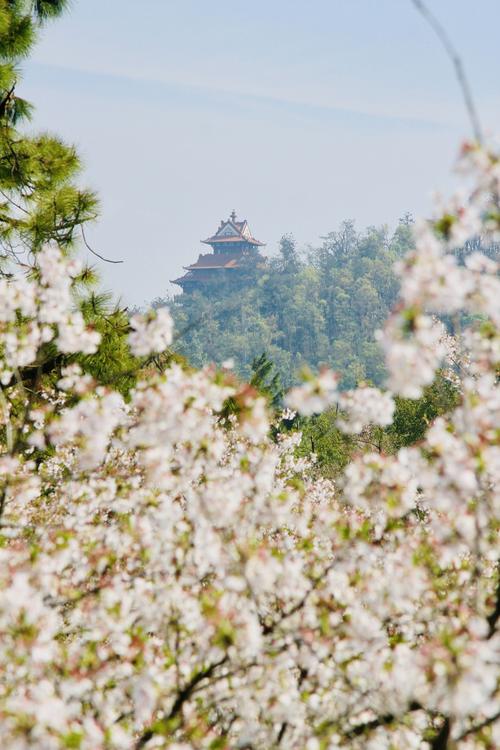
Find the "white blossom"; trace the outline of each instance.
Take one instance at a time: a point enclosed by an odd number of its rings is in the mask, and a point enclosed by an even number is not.
[[[337,403],[338,399],[338,389],[339,378],[337,374],[329,370],[324,369],[317,377],[310,376],[303,385],[291,389],[286,396],[286,404],[289,408],[306,416],[318,413]]]
[[[383,393],[379,389],[370,387],[362,387],[355,390],[348,391],[341,394],[339,400],[339,406],[346,413],[345,417],[338,420],[338,424],[346,433],[359,433],[369,424],[386,426],[392,423],[395,406],[394,401],[390,393]]]
[[[173,363],[139,381],[126,397],[96,382],[73,363],[31,395],[18,371],[42,360],[48,342],[61,353],[94,352],[100,341],[76,307],[72,288],[81,268],[52,245],[37,255],[31,275],[0,280],[0,694],[0,730],[5,750],[105,750],[241,748],[418,749],[429,747],[443,725],[457,750],[497,747],[499,690],[498,555],[500,500],[498,283],[494,262],[474,254],[461,266],[449,250],[479,226],[492,236],[493,198],[500,186],[499,160],[488,151],[468,145],[463,166],[476,181],[472,194],[437,208],[434,222],[418,225],[415,250],[401,262],[402,298],[381,334],[391,391],[365,386],[342,393],[336,374],[326,369],[289,393],[282,420],[338,406],[340,423],[358,448],[342,475],[331,481],[302,450],[300,432],[275,433],[264,398],[224,368],[193,371]],[[371,426],[387,427],[394,413],[393,393],[417,399],[442,363],[457,392],[457,404],[429,423],[421,440],[390,455],[371,441]],[[131,349],[138,357],[162,351],[172,342],[172,324],[167,310],[132,318]],[[432,314],[471,313],[463,334],[451,337]],[[447,232],[438,226],[443,211],[456,213]],[[229,418],[225,413],[229,397],[234,408]]]
[[[129,341],[132,352],[137,356],[145,356],[154,353],[159,353],[164,351],[169,347],[172,342],[173,330],[173,323],[169,311],[165,308],[159,308],[159,309],[146,315],[137,314],[131,317],[130,324],[132,330],[129,335]]]

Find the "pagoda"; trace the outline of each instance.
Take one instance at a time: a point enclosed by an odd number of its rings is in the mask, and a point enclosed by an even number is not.
[[[215,234],[201,242],[212,247],[212,253],[200,254],[196,263],[183,268],[188,272],[171,282],[181,286],[184,292],[191,292],[211,283],[235,279],[249,263],[266,262],[258,250],[266,244],[254,238],[246,220],[238,221],[234,210],[226,221],[222,220]]]

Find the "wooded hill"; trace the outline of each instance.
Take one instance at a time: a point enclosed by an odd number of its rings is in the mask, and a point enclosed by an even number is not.
[[[323,238],[321,245],[299,252],[292,237],[286,234],[281,240],[278,255],[270,258],[264,267],[249,266],[237,281],[213,284],[191,294],[177,295],[172,301],[157,299],[155,305],[169,304],[175,320],[178,336],[176,347],[194,366],[234,359],[237,373],[246,378],[251,377],[251,362],[265,352],[275,364],[286,387],[296,381],[298,372],[305,366],[316,368],[324,363],[342,373],[344,387],[350,387],[363,380],[381,383],[384,375],[383,359],[375,338],[375,331],[381,327],[397,297],[398,283],[393,270],[394,262],[411,247],[411,217],[404,217],[393,233],[386,227],[372,227],[360,233],[350,220]]]

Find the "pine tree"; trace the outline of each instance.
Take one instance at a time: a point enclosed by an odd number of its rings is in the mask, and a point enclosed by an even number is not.
[[[32,105],[17,95],[17,89],[20,78],[19,65],[30,52],[44,23],[60,14],[67,4],[65,0],[0,0],[0,245],[4,271],[8,260],[19,256],[19,252],[36,253],[44,243],[54,240],[63,248],[70,249],[81,235],[84,224],[97,217],[97,199],[92,191],[80,189],[74,182],[81,167],[75,148],[64,143],[57,137],[45,134],[30,136],[18,129],[31,115]]]
[[[54,242],[66,253],[71,253],[81,244],[87,245],[83,227],[98,216],[98,201],[94,192],[80,187],[77,182],[81,166],[76,149],[56,136],[47,134],[29,135],[22,129],[32,114],[33,106],[18,95],[21,62],[31,53],[41,27],[64,12],[68,4],[67,0],[0,0],[0,278],[36,267],[37,253],[45,243]],[[86,266],[78,279],[75,291],[75,305],[81,309],[87,322],[99,331],[102,341],[98,354],[85,356],[55,357],[51,344],[45,347],[41,361],[20,375],[25,382],[32,382],[35,372],[41,372],[48,377],[57,378],[62,366],[77,359],[86,371],[124,391],[131,385],[134,375],[142,363],[130,355],[126,342],[128,327],[128,312],[112,302],[109,295],[94,292],[98,279],[94,268]]]
[[[284,392],[279,372],[277,372],[274,364],[265,351],[260,356],[254,358],[251,365],[252,375],[250,380],[250,384],[266,397],[270,406],[274,409],[279,408],[283,403]]]

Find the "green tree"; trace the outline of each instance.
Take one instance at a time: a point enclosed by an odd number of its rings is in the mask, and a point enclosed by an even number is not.
[[[65,144],[57,137],[45,134],[29,136],[17,128],[30,117],[33,106],[17,95],[17,88],[20,78],[19,65],[30,52],[44,23],[60,14],[68,4],[63,0],[38,0],[34,3],[23,0],[0,0],[0,246],[4,262],[21,251],[34,253],[46,242],[54,240],[63,248],[70,248],[81,235],[85,223],[96,218],[97,212],[97,199],[92,191],[79,188],[75,182],[81,167],[75,148]]]
[[[273,362],[269,358],[265,351],[258,357],[254,358],[251,365],[252,373],[250,380],[250,384],[266,397],[270,406],[274,409],[278,408],[282,405],[284,393],[279,372],[277,371]]]
[[[392,451],[415,443],[422,439],[430,423],[437,417],[448,412],[458,404],[459,396],[455,385],[440,372],[432,384],[425,388],[423,396],[419,399],[414,400],[410,399],[396,398],[396,407],[393,422],[385,431],[389,438]]]
[[[459,394],[455,385],[440,372],[433,383],[425,389],[421,398],[417,399],[396,398],[396,406],[392,424],[385,428],[369,426],[361,435],[346,435],[337,428],[338,411],[334,409],[309,418],[302,418],[298,424],[303,436],[299,451],[302,455],[315,454],[319,471],[326,476],[337,476],[351,459],[354,453],[368,449],[376,452],[395,453],[402,447],[412,445],[420,441],[431,423],[439,416],[450,412],[459,403]]]
[[[386,226],[357,232],[352,222],[344,222],[338,231],[327,235],[320,246],[301,255],[292,236],[283,235],[277,255],[270,258],[263,268],[255,264],[237,279],[215,281],[196,292],[175,297],[171,305],[180,335],[177,344],[179,351],[197,366],[212,361],[220,363],[229,357],[234,358],[238,375],[251,378],[251,361],[265,349],[276,364],[286,388],[295,382],[297,374],[304,365],[316,368],[326,364],[341,373],[343,387],[352,387],[361,379],[380,384],[385,376],[383,357],[375,338],[375,331],[382,326],[397,296],[398,282],[392,266],[411,246],[411,222],[405,217],[391,236]]]
[[[313,453],[316,457],[318,473],[327,477],[336,477],[346,466],[357,448],[357,444],[353,436],[343,433],[336,425],[336,421],[339,416],[337,410],[333,409],[309,418],[300,418],[297,425],[302,433],[302,441],[298,449],[299,455],[308,456]]]
[[[54,242],[68,255],[82,245],[88,246],[84,233],[86,224],[97,217],[98,201],[94,192],[80,187],[77,182],[82,167],[75,146],[65,144],[58,136],[46,134],[30,135],[22,128],[32,113],[32,105],[18,95],[21,63],[32,50],[41,28],[64,11],[69,4],[66,0],[0,0],[0,277],[36,266],[36,254],[45,243]],[[102,345],[97,355],[75,358],[102,382],[113,382],[116,387],[126,390],[131,381],[131,371],[137,370],[142,363],[131,357],[126,346],[126,336],[128,332],[128,316],[126,310],[113,303],[108,295],[94,292],[98,280],[94,269],[88,266],[83,269],[78,280],[75,305],[80,307],[86,320],[102,334]],[[76,357],[54,357],[54,347],[48,343],[43,352],[43,359],[32,369],[36,372],[57,374],[63,365]],[[32,371],[22,373],[23,379],[32,380],[34,376]]]

